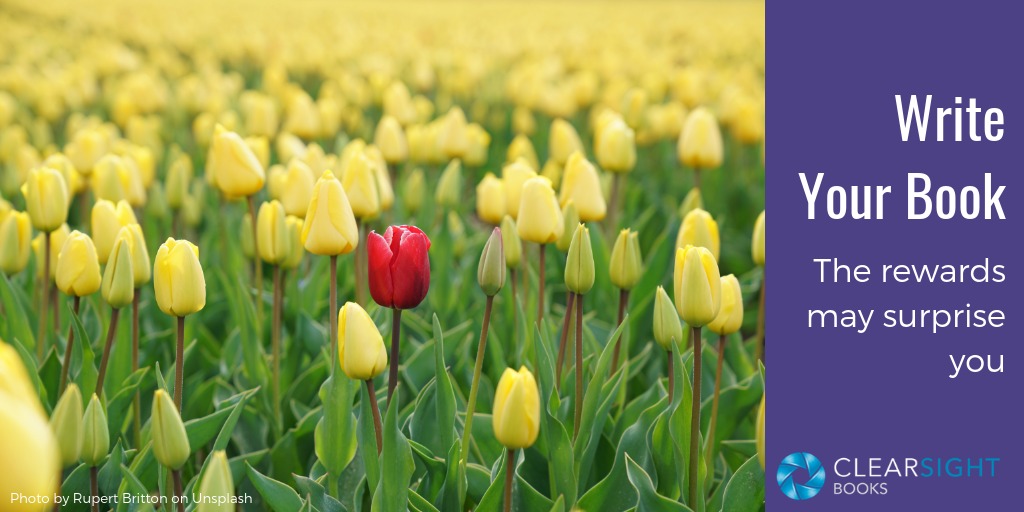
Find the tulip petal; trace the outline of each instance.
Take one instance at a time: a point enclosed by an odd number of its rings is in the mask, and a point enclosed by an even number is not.
[[[402,233],[399,245],[400,249],[391,264],[391,276],[394,287],[394,306],[400,309],[407,309],[416,307],[423,299],[428,291],[430,280],[430,273],[429,260],[427,256],[429,241],[421,231],[417,232],[408,229]]]
[[[383,237],[372,230],[367,238],[368,268],[368,278],[371,295],[378,304],[385,307],[394,307],[393,299],[394,291],[391,270],[391,261],[394,254],[390,246],[391,228],[389,228]]]

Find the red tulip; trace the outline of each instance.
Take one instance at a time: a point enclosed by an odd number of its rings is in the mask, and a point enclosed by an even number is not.
[[[427,252],[430,246],[430,239],[417,226],[389,226],[382,236],[371,230],[367,240],[369,284],[370,292],[375,302],[384,307],[403,309],[414,308],[422,302],[429,288],[430,280],[430,270]]]

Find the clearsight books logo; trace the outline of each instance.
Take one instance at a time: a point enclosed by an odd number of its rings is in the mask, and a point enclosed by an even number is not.
[[[777,481],[780,488],[787,497],[794,500],[805,500],[815,497],[824,487],[826,480],[826,472],[819,459],[810,453],[798,452],[789,455],[782,460],[777,471]]]

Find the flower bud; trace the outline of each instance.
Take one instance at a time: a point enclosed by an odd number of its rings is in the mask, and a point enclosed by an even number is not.
[[[630,290],[638,283],[643,271],[643,262],[638,239],[638,233],[629,229],[625,229],[620,231],[612,250],[610,258],[609,269],[611,281],[617,287],[623,290]]]
[[[570,200],[575,203],[582,221],[586,222],[603,220],[606,214],[606,204],[602,190],[600,178],[595,167],[580,153],[573,153],[566,164],[559,195],[559,201],[563,206]]]
[[[763,116],[761,112],[761,107],[755,99],[745,95],[740,95],[734,102],[732,114],[732,119],[730,125],[732,133],[740,143],[749,145],[756,144],[761,141],[764,135],[764,125]]]
[[[285,210],[281,203],[275,200],[269,202],[265,202],[260,206],[257,218],[257,247],[260,258],[267,263],[277,265],[283,262],[289,255],[289,235],[287,231]]]
[[[540,175],[546,178],[551,182],[553,187],[558,187],[562,180],[564,168],[564,166],[552,159],[548,159],[543,166],[540,172]]]
[[[131,207],[125,200],[120,201],[115,205],[112,201],[100,199],[94,204],[91,213],[91,225],[93,241],[96,247],[99,264],[106,264],[117,236],[123,227],[132,224],[137,224],[137,220]]]
[[[653,326],[655,341],[664,349],[670,352],[674,350],[674,344],[682,340],[683,335],[682,326],[677,311],[668,295],[663,287],[659,286],[656,291],[656,295],[654,309],[654,326]]]
[[[508,268],[513,270],[518,268],[521,259],[522,243],[518,235],[517,225],[510,215],[505,215],[502,220],[500,228],[501,229],[503,250],[506,264]]]
[[[204,473],[202,480],[199,484],[199,494],[213,499],[199,501],[194,512],[234,512],[235,506],[232,502],[235,495],[235,491],[231,469],[224,451],[216,451],[212,455]]]
[[[550,182],[544,177],[534,177],[527,180],[523,186],[519,209],[520,215],[517,221],[517,231],[521,239],[535,243],[544,244],[557,241],[564,231],[563,217]]]
[[[479,167],[485,164],[487,160],[491,137],[483,127],[476,123],[470,123],[466,129],[468,144],[467,150],[463,158],[468,166],[475,167]]]
[[[603,126],[600,131],[600,143],[595,147],[595,151],[598,163],[606,170],[618,173],[623,173],[632,171],[636,163],[636,147],[634,131],[622,120],[617,118]]]
[[[381,119],[376,128],[374,138],[374,143],[380,150],[386,162],[390,164],[395,164],[400,163],[407,159],[409,150],[405,135],[401,125],[397,119],[393,116],[385,115]]]
[[[538,175],[526,160],[520,158],[504,166],[502,170],[502,180],[505,186],[506,200],[505,199],[506,208],[513,219],[518,219],[519,209],[523,187],[526,181]]]
[[[728,335],[739,331],[742,325],[744,308],[742,294],[739,282],[733,274],[721,277],[721,305],[718,314],[713,321],[708,324],[709,330],[721,335]]]
[[[97,161],[108,152],[108,139],[100,129],[87,128],[75,132],[70,143],[66,146],[66,152],[77,170],[85,176],[89,176],[92,172]]]
[[[349,378],[356,380],[369,380],[379,375],[387,368],[388,360],[387,349],[376,325],[363,308],[354,302],[348,302],[339,310],[338,327],[338,351],[340,367]]]
[[[140,225],[134,223],[126,226],[119,232],[119,238],[126,238],[128,244],[132,265],[134,286],[138,288],[150,281],[151,277],[151,262],[143,233]]]
[[[101,274],[96,249],[91,239],[86,235],[76,230],[70,234],[62,247],[55,263],[56,267],[56,283],[58,288],[67,295],[79,297],[90,295],[99,290],[101,282]]]
[[[383,110],[386,116],[394,119],[403,125],[407,125],[414,122],[417,114],[409,91],[403,82],[395,80],[384,91],[382,98],[382,102]]]
[[[501,179],[495,177],[493,173],[487,173],[476,188],[476,204],[477,214],[480,219],[490,224],[495,225],[500,223],[506,212],[506,195],[503,183]]]
[[[378,147],[374,145],[366,146],[365,152],[372,162],[381,209],[384,211],[390,210],[394,203],[395,198],[387,163]]]
[[[157,303],[162,312],[171,316],[183,317],[201,310],[206,306],[206,283],[204,273],[199,261],[199,249],[189,241],[169,238],[161,246],[156,255],[154,266],[154,290]]]
[[[759,408],[755,426],[755,434],[757,453],[757,455],[763,470],[765,467],[766,457],[765,428],[765,395],[763,394]]]
[[[30,217],[26,212],[11,211],[5,216],[0,216],[0,271],[7,275],[13,275],[19,273],[27,266],[31,253],[31,237],[32,233]]]
[[[506,368],[496,387],[493,411],[493,427],[495,436],[502,445],[510,449],[524,449],[533,445],[539,433],[540,421],[540,400],[536,381],[532,373],[524,365],[518,372],[510,368]]]
[[[435,200],[438,205],[447,208],[455,208],[462,202],[463,186],[462,168],[460,160],[457,158],[450,161],[441,175],[438,182],[435,194]]]
[[[31,170],[21,190],[25,199],[26,209],[34,228],[40,231],[48,233],[60,227],[67,219],[69,203],[69,191],[63,175],[59,171],[46,167],[38,167]]]
[[[506,163],[510,164],[521,158],[525,160],[533,170],[539,168],[539,160],[537,154],[533,145],[529,138],[525,135],[519,133],[511,142],[507,150]]]
[[[680,162],[694,169],[714,169],[721,165],[723,158],[723,145],[720,131],[717,121],[712,113],[705,108],[701,107],[690,113],[680,134],[677,147]]]
[[[287,269],[293,269],[299,266],[305,253],[305,249],[302,244],[301,237],[303,222],[300,218],[290,215],[286,217],[286,229],[288,233],[288,254],[285,260],[281,264],[282,268]]]
[[[381,212],[380,198],[377,186],[377,178],[373,168],[374,164],[361,149],[352,155],[347,164],[341,181],[353,214],[361,219],[372,219],[377,217]]]
[[[83,404],[81,392],[75,383],[69,383],[66,389],[56,404],[50,419],[50,425],[58,444],[62,466],[67,467],[74,464],[79,460],[82,448],[83,422]]]
[[[270,145],[269,141],[266,137],[258,136],[250,136],[243,138],[246,145],[250,148],[264,170],[269,165],[270,155]]]
[[[556,244],[557,249],[561,252],[567,253],[571,244],[576,228],[580,223],[580,219],[579,214],[574,202],[571,200],[563,206],[562,212],[564,229]]]
[[[568,253],[565,271],[565,282],[568,289],[573,292],[581,295],[590,291],[595,281],[595,266],[591,241],[588,228],[583,224],[577,224]]]
[[[719,231],[717,223],[709,213],[702,209],[693,209],[684,218],[676,242],[676,247],[681,248],[689,245],[707,248],[716,261],[719,255],[720,245]]]
[[[752,257],[755,265],[763,267],[765,264],[765,213],[763,210],[756,220],[752,240]]]
[[[54,281],[56,277],[56,263],[59,257],[59,253],[67,239],[70,233],[68,225],[64,223],[61,227],[48,234],[39,233],[32,241],[31,246],[36,260],[37,272],[37,277],[42,277],[45,267],[44,257],[46,257],[44,250],[45,241],[44,237],[49,236],[50,243],[49,256],[49,280]]]
[[[518,106],[513,110],[512,119],[513,131],[519,135],[524,135],[529,136],[534,134],[536,130],[536,121],[531,111],[527,108],[523,106]]]
[[[69,158],[60,153],[56,153],[49,156],[43,161],[42,166],[50,168],[59,171],[64,178],[68,188],[69,195],[69,199],[76,194],[84,190],[86,184],[81,174],[77,171]]]
[[[458,107],[453,107],[445,116],[442,120],[441,129],[438,142],[442,152],[448,159],[460,158],[464,157],[469,148],[469,141],[467,135],[467,122],[462,109]]]
[[[84,413],[83,418],[81,456],[82,461],[89,467],[95,467],[101,464],[109,452],[110,446],[110,440],[106,412],[97,395],[94,393]]]
[[[262,165],[253,151],[238,134],[227,130],[222,125],[217,125],[214,131],[207,160],[207,171],[211,176],[214,185],[222,191],[227,198],[248,197],[258,192],[264,187],[265,173]]]
[[[125,231],[129,228],[124,227],[114,244],[110,257],[106,265],[101,286],[101,293],[108,304],[115,309],[126,306],[131,303],[134,297],[134,282],[132,260],[130,251],[131,235]]]
[[[162,389],[157,389],[153,398],[151,422],[151,430],[153,454],[160,464],[172,470],[179,470],[189,458],[191,453],[190,445],[185,428],[177,408],[169,395]]]
[[[690,212],[696,209],[703,209],[703,201],[700,189],[695,187],[691,189],[684,198],[679,207],[678,212],[681,218],[685,218]]]
[[[502,229],[494,228],[484,247],[478,266],[478,283],[487,296],[493,296],[498,293],[505,283],[506,275],[506,263],[503,242]]]
[[[721,283],[717,261],[707,248],[688,246],[677,249],[674,272],[675,304],[682,320],[694,327],[704,326],[716,318],[721,307]]]
[[[551,125],[549,139],[549,157],[561,165],[564,165],[572,154],[577,152],[582,153],[584,151],[582,143],[576,130],[569,122],[559,118],[554,120]]]
[[[305,216],[301,236],[302,242],[306,250],[316,255],[337,255],[351,253],[359,243],[359,235],[354,215],[345,190],[341,184],[330,171],[325,171],[314,186],[310,203]]]

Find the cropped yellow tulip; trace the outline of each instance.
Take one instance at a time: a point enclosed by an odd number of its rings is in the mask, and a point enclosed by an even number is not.
[[[383,94],[382,101],[383,110],[386,116],[394,119],[403,125],[408,125],[415,122],[417,113],[409,91],[405,84],[399,81],[394,81],[385,90]]]
[[[538,435],[540,426],[540,400],[536,381],[532,373],[524,365],[518,372],[510,368],[506,368],[496,387],[493,412],[493,427],[495,436],[502,445],[509,449],[524,449],[533,445]]]
[[[467,166],[479,167],[484,165],[487,162],[489,146],[491,141],[491,137],[483,127],[476,123],[472,123],[467,126],[466,131],[468,146],[463,158]]]
[[[518,235],[517,225],[510,215],[505,215],[502,220],[500,228],[501,230],[506,266],[510,269],[514,270],[519,266],[522,254],[522,245],[521,240]]]
[[[752,257],[755,265],[765,267],[765,213],[763,210],[756,220],[752,240]]]
[[[454,208],[461,204],[463,200],[463,182],[461,162],[457,157],[449,162],[439,179],[435,193],[435,200],[438,205],[448,208]]]
[[[676,242],[676,247],[681,248],[689,245],[707,248],[717,261],[720,251],[720,237],[717,223],[707,211],[699,208],[690,211],[683,220]]]
[[[123,158],[113,154],[108,154],[99,160],[96,164],[91,177],[91,186],[97,198],[113,201],[127,200],[132,206],[140,206],[145,203],[146,193],[139,174],[135,167]]]
[[[235,498],[235,490],[230,466],[224,451],[217,451],[212,454],[199,486],[199,494],[213,499],[200,501],[196,507],[195,512],[231,512],[235,510],[235,505],[230,502]]]
[[[594,148],[598,163],[606,170],[618,173],[623,173],[632,171],[636,163],[636,147],[634,131],[622,119],[615,119],[601,128],[599,138],[600,142]]]
[[[67,467],[78,462],[80,456],[82,444],[83,399],[78,386],[73,382],[68,384],[54,408],[50,421],[50,426],[56,439],[60,452],[61,466]]]
[[[677,249],[674,270],[675,303],[681,319],[694,328],[706,325],[715,319],[721,309],[721,281],[717,262],[709,250],[703,247],[688,246]]]
[[[213,184],[229,198],[238,198],[250,196],[258,192],[263,188],[265,181],[265,173],[262,165],[253,151],[238,134],[227,130],[222,125],[216,125],[207,160],[207,169],[213,180]]]
[[[145,239],[140,225],[135,223],[124,226],[118,234],[118,238],[123,238],[127,241],[132,265],[132,272],[134,285],[137,289],[150,281],[152,275],[150,259]]]
[[[721,306],[718,314],[713,321],[707,325],[710,330],[721,335],[728,335],[737,332],[742,325],[744,308],[741,290],[739,282],[734,275],[730,274],[721,277]]]
[[[536,130],[536,121],[533,114],[528,108],[522,106],[518,106],[513,110],[512,119],[512,125],[513,129],[516,134],[529,136],[534,134]]]
[[[86,184],[80,173],[76,170],[73,164],[69,158],[63,154],[56,153],[49,156],[43,161],[42,166],[46,167],[59,171],[65,179],[70,197],[84,190]]]
[[[0,218],[0,269],[4,274],[11,275],[19,273],[27,266],[31,253],[31,237],[32,233],[30,217],[26,212],[13,211]]]
[[[89,176],[92,172],[95,165],[108,151],[108,140],[101,130],[89,128],[81,130],[75,133],[71,141],[64,150],[78,171],[85,176]]]
[[[609,273],[612,283],[617,287],[623,290],[631,290],[640,279],[643,269],[643,262],[639,246],[638,233],[628,229],[622,229],[619,234],[612,248],[609,265]]]
[[[377,184],[377,179],[374,168],[374,164],[363,151],[359,151],[351,157],[345,170],[341,182],[353,215],[364,220],[373,219],[381,214],[381,207]]]
[[[285,260],[281,263],[282,268],[289,269],[297,268],[301,262],[305,252],[301,239],[302,235],[303,219],[290,215],[286,217],[286,229],[288,233],[288,255]]]
[[[325,171],[315,185],[310,203],[305,216],[301,237],[305,249],[316,255],[338,255],[352,252],[359,243],[358,230],[354,215],[345,191],[341,184],[330,171]]]
[[[511,142],[507,150],[506,159],[506,163],[512,163],[522,157],[533,169],[539,168],[539,160],[535,149],[529,138],[525,135],[519,133]]]
[[[49,277],[52,282],[56,276],[56,263],[60,252],[70,233],[69,228],[67,224],[63,224],[59,228],[48,234],[50,242],[50,251],[49,253],[50,269]],[[40,233],[32,240],[31,245],[36,261],[38,276],[42,276],[44,271],[45,262],[43,260],[44,256],[45,234]]]
[[[382,337],[373,321],[362,307],[352,302],[348,302],[339,310],[338,327],[338,352],[340,367],[349,378],[356,380],[366,380],[371,379],[379,375],[387,368],[388,358],[387,350]]]
[[[578,152],[583,154],[583,146],[579,136],[575,128],[568,122],[563,119],[557,119],[552,122],[550,130],[549,141],[549,157],[560,165],[564,165],[569,159],[572,154]]]
[[[756,144],[761,141],[764,135],[763,116],[761,112],[761,107],[755,99],[746,95],[742,95],[734,102],[731,123],[732,132],[738,141],[744,144]]]
[[[183,317],[203,309],[206,302],[206,283],[204,273],[199,260],[199,249],[189,241],[169,238],[161,246],[156,255],[154,266],[154,290],[158,307],[166,314],[178,317]]]
[[[244,141],[249,148],[250,148],[264,170],[269,165],[270,157],[270,144],[268,138],[261,136],[248,136],[243,139]]]
[[[130,248],[131,236],[127,231],[129,227],[124,227],[118,236],[112,249],[110,257],[105,267],[101,287],[102,296],[111,307],[116,309],[126,306],[131,303],[134,297],[134,280],[133,267]]]
[[[83,415],[83,438],[81,454],[82,461],[89,467],[95,467],[101,464],[109,452],[110,438],[106,410],[94,392]]]
[[[505,187],[506,199],[505,203],[509,214],[514,219],[518,218],[521,195],[523,187],[527,180],[536,176],[536,172],[525,159],[520,158],[504,166],[502,170],[502,180]]]
[[[487,173],[476,188],[476,209],[478,217],[485,222],[494,225],[499,224],[506,213],[506,194],[502,180],[494,176],[494,173]]]
[[[50,232],[60,227],[67,219],[69,203],[69,192],[63,176],[59,171],[46,167],[38,167],[30,171],[26,181],[22,186],[21,190],[25,199],[26,209],[34,228],[43,232]]]
[[[101,283],[101,274],[96,249],[91,238],[76,230],[71,233],[61,249],[56,262],[56,283],[58,288],[67,295],[79,297],[90,295],[99,290]]]
[[[762,395],[762,400],[759,407],[758,414],[755,425],[755,435],[757,455],[763,470],[765,467],[766,457],[765,430],[765,395]]]
[[[172,470],[177,470],[181,468],[191,455],[191,447],[180,414],[171,397],[163,389],[157,389],[154,395],[150,422],[153,454],[160,464]]]
[[[316,183],[316,176],[308,165],[297,159],[293,159],[288,165],[288,170],[284,172],[284,181],[278,198],[286,213],[301,218],[306,216],[306,210],[309,206],[309,201],[313,199],[313,187]]]
[[[292,92],[290,102],[288,100],[283,130],[307,140],[316,138],[321,133],[321,116],[317,105],[305,91],[299,89]]]
[[[289,242],[289,235],[286,224],[286,211],[280,202],[274,200],[269,202],[265,202],[260,206],[257,218],[257,248],[260,258],[267,263],[274,265],[280,264],[290,255]]]
[[[376,128],[374,138],[374,143],[380,150],[386,162],[393,165],[405,161],[408,157],[409,150],[404,131],[399,121],[394,116],[386,115],[381,119]]]
[[[600,178],[596,169],[582,154],[577,152],[572,154],[566,164],[559,195],[560,204],[565,205],[571,200],[575,203],[582,222],[602,221],[608,212],[602,190]]]
[[[723,158],[723,146],[720,129],[714,115],[708,110],[702,107],[694,110],[687,118],[679,138],[677,150],[680,162],[694,169],[714,169],[721,165]]]
[[[564,229],[562,234],[556,243],[556,247],[560,252],[567,253],[569,249],[575,232],[576,226],[580,224],[580,219],[579,214],[574,202],[571,200],[563,206],[562,211]]]
[[[443,154],[448,158],[460,158],[464,157],[469,149],[469,140],[467,134],[467,123],[465,115],[461,108],[455,106],[442,118],[441,130],[439,134],[439,147]]]
[[[542,244],[551,243],[557,241],[564,231],[564,227],[562,213],[549,180],[542,177],[534,177],[526,180],[522,188],[519,210],[520,214],[517,220],[517,231],[520,238],[527,241]]]
[[[265,95],[259,94],[260,95],[251,96],[245,110],[245,125],[247,133],[254,136],[273,137],[277,132],[279,122],[279,118],[276,105],[274,104],[273,99]]]
[[[168,168],[165,184],[168,205],[173,209],[177,210],[182,208],[189,191],[190,184],[193,178],[194,171],[192,162],[186,153],[181,153],[178,157],[173,160]]]
[[[423,170],[420,168],[415,168],[409,173],[405,179],[401,195],[403,206],[408,213],[413,214],[417,213],[422,206],[424,198],[424,191],[426,186],[426,182]]]
[[[100,264],[106,264],[117,236],[123,226],[137,224],[137,219],[130,205],[122,199],[115,205],[112,201],[100,199],[94,204],[91,214],[91,222],[92,236]]]
[[[655,341],[664,349],[670,352],[674,350],[674,343],[682,341],[683,332],[682,326],[676,309],[668,295],[663,287],[657,286],[654,310],[654,324],[653,328]]]
[[[394,203],[395,197],[387,164],[379,148],[374,145],[366,146],[365,152],[373,164],[373,167],[381,209],[386,212],[391,209]]]

